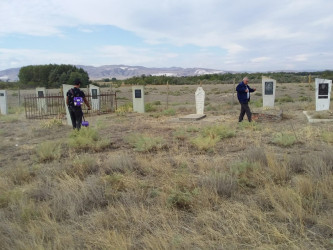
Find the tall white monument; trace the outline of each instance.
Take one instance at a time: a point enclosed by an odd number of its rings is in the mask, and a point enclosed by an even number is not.
[[[330,100],[332,84],[332,80],[331,80],[316,78],[315,80],[316,90],[315,88],[316,94],[316,111],[318,111],[329,110],[330,106]]]
[[[47,105],[45,95],[46,97],[46,88],[44,87],[38,87],[40,88],[36,88],[37,103],[37,107],[40,113],[41,112],[45,112],[46,114],[47,110]]]
[[[94,110],[100,110],[100,88],[97,86],[90,84],[89,87],[89,91],[91,98],[91,109]]]
[[[133,100],[133,111],[136,112],[141,113],[145,113],[144,93],[144,86],[132,86]]]
[[[262,89],[263,103],[263,107],[274,107],[275,100],[276,84],[276,80],[267,78],[263,78],[262,81]]]
[[[196,110],[196,114],[192,114],[184,116],[179,118],[180,121],[194,121],[202,119],[206,117],[206,116],[204,113],[204,112],[205,92],[202,87],[198,87],[195,93]]]
[[[8,114],[7,101],[7,91],[5,90],[0,90],[0,113],[4,115],[7,115]]]
[[[72,125],[71,119],[70,116],[67,105],[66,104],[67,94],[68,90],[69,90],[74,87],[71,85],[64,84],[62,85],[63,87],[63,92],[65,104],[66,115],[67,121],[67,125]]]
[[[204,113],[204,108],[205,96],[205,92],[202,87],[198,87],[195,93],[196,110],[196,114],[201,115],[205,114]]]

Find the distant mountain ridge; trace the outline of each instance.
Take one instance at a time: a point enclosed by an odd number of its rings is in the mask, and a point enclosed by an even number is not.
[[[85,70],[88,74],[91,80],[99,80],[105,78],[115,78],[120,80],[130,78],[135,76],[148,75],[154,75],[158,76],[162,75],[171,76],[192,76],[208,74],[222,74],[227,72],[221,70],[202,68],[183,68],[179,67],[161,68],[151,68],[140,66],[114,65],[106,65],[97,67],[91,66],[80,65],[76,65],[77,67]],[[5,81],[17,81],[20,68],[13,68],[0,71],[0,80]]]

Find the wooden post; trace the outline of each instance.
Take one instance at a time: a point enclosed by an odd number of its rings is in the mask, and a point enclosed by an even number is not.
[[[235,104],[234,101],[235,87],[235,79],[233,79],[233,89],[232,94],[233,92],[232,99],[232,104],[234,105]]]
[[[169,85],[167,80],[167,108],[168,110],[169,98]]]

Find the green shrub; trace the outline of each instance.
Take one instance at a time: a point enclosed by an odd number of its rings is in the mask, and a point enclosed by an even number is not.
[[[284,96],[280,98],[277,98],[276,101],[280,103],[293,102],[294,102],[293,98],[288,95]]]
[[[246,160],[236,162],[231,165],[230,169],[232,174],[237,180],[238,185],[239,185],[243,187],[248,187],[252,188],[257,186],[256,179],[252,177],[256,175],[255,171],[259,168],[258,164],[254,162],[250,162]]]
[[[217,126],[213,126],[204,128],[200,135],[192,140],[192,143],[200,150],[210,150],[214,148],[215,146],[221,139],[228,138],[235,136],[235,132],[234,130],[222,125],[215,125]]]
[[[70,135],[69,142],[68,140],[69,147],[74,149],[77,150],[88,150],[90,149],[94,151],[99,151],[109,146],[110,142],[106,139],[102,139],[99,135],[97,131],[95,129],[87,127],[88,128],[84,127],[79,130],[73,130],[73,131]]]
[[[171,207],[180,209],[181,210],[185,210],[189,211],[193,208],[193,204],[195,201],[195,197],[197,193],[197,191],[196,189],[192,191],[186,189],[182,190],[176,189],[178,190],[173,190],[171,194],[168,198],[168,203]]]
[[[297,141],[296,136],[290,133],[276,133],[273,138],[272,143],[273,143],[282,147],[289,147],[296,143]]]
[[[133,108],[132,103],[127,103],[117,108],[117,110],[115,111],[117,115],[125,115],[125,114],[133,111]]]
[[[146,103],[145,106],[145,112],[153,112],[157,111],[157,108],[151,103]]]
[[[209,150],[213,149],[215,146],[220,140],[220,138],[219,137],[215,137],[213,138],[209,136],[205,136],[199,135],[199,136],[193,139],[192,140],[191,142],[200,150],[208,151]]]
[[[253,105],[256,107],[262,107],[263,105],[263,99],[261,98],[253,102]]]
[[[131,145],[135,148],[136,151],[141,152],[148,152],[158,150],[164,147],[165,145],[164,139],[160,137],[154,137],[152,136],[135,133],[128,136],[127,136],[125,140]]]
[[[61,144],[58,142],[51,141],[47,141],[38,145],[36,148],[37,161],[40,162],[49,162],[55,160],[60,159],[62,153]]]
[[[229,127],[222,125],[217,125],[215,126],[203,128],[205,129],[202,131],[202,135],[206,137],[208,136],[212,138],[214,138],[218,137],[221,139],[233,137],[235,136],[235,130],[229,128]]]
[[[166,116],[174,116],[176,113],[175,109],[169,108],[170,109],[163,110],[162,114]]]
[[[257,131],[261,129],[260,125],[257,122],[253,121],[251,122],[245,121],[238,123],[238,127],[243,130],[245,129],[248,130]]]
[[[305,102],[311,102],[312,100],[312,98],[310,97],[304,96],[300,96],[298,99],[298,101]]]
[[[322,137],[324,141],[329,143],[333,143],[333,132],[323,132],[322,135]]]

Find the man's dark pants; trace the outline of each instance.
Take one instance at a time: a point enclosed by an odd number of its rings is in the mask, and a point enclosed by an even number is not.
[[[83,113],[81,108],[73,107],[70,106],[68,107],[72,123],[73,129],[77,129],[79,130],[81,128],[82,120]]]
[[[248,103],[240,103],[241,105],[241,109],[239,117],[239,122],[241,122],[242,121],[245,114],[246,113],[249,123],[250,122],[253,120],[251,118],[252,114],[248,105]]]

